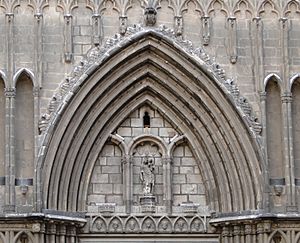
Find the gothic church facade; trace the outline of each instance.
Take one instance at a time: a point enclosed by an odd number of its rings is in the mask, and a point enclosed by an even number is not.
[[[0,0],[0,243],[15,243],[161,242],[254,243],[300,243],[300,1],[292,0]]]

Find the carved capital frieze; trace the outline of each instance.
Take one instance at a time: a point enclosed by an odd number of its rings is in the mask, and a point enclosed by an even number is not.
[[[291,103],[292,101],[292,94],[290,93],[285,93],[282,95],[281,96],[282,103]]]
[[[93,215],[90,219],[90,232],[102,234],[103,233],[156,233],[160,234],[171,233],[190,233],[195,234],[204,233],[207,231],[206,226],[208,218],[206,217],[201,217],[197,215],[189,216],[131,216],[119,216]]]
[[[6,97],[11,98],[16,96],[16,88],[5,88],[4,92]]]

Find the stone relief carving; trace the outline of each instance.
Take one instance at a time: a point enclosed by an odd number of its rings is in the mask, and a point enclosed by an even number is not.
[[[167,233],[171,233],[172,231],[172,225],[170,219],[168,217],[164,217],[166,218],[163,218],[159,221],[158,226],[158,230],[161,232]]]
[[[205,225],[203,221],[198,217],[197,216],[193,218],[190,225],[190,231],[193,232],[205,232]]]
[[[138,220],[134,217],[132,217],[128,219],[125,224],[125,231],[128,232],[135,232],[135,233],[139,232],[139,224]]]
[[[106,223],[104,219],[100,217],[97,217],[93,219],[91,228],[91,232],[103,232],[103,233],[107,231]]]
[[[113,218],[112,218],[109,224],[108,228],[109,232],[116,232],[118,233],[123,232],[123,228],[121,220],[117,217]]]
[[[90,220],[90,231],[96,233],[163,233],[203,233],[207,231],[206,226],[208,222],[209,218],[205,217],[195,216],[179,216],[181,217],[173,216],[127,216],[113,217],[108,215],[106,216],[101,216],[93,215]]]
[[[175,222],[174,227],[174,231],[177,232],[187,232],[188,230],[188,224],[186,220],[187,219],[182,218],[178,218]]]
[[[72,95],[77,92],[77,90],[81,84],[86,79],[87,75],[95,69],[103,62],[114,48],[120,48],[123,42],[125,43],[133,40],[136,35],[140,35],[144,32],[145,33],[151,31],[163,36],[168,39],[171,39],[174,43],[182,48],[190,55],[202,64],[208,70],[212,72],[214,76],[221,86],[224,86],[230,94],[234,97],[235,105],[240,108],[247,118],[249,126],[256,135],[260,136],[260,131],[252,127],[257,126],[257,119],[253,116],[251,111],[251,116],[248,115],[249,112],[239,105],[238,99],[233,96],[237,95],[240,96],[237,88],[232,79],[226,78],[225,71],[207,54],[202,47],[194,48],[192,42],[183,38],[181,35],[178,36],[173,29],[168,28],[163,25],[158,28],[153,28],[143,27],[139,25],[128,26],[125,35],[116,34],[114,37],[108,39],[102,46],[96,46],[89,51],[86,59],[82,61],[76,66],[68,79],[64,81],[64,83],[60,85],[60,88],[54,96],[48,107],[48,113],[50,116],[50,120],[54,119],[57,113],[64,109],[59,106],[66,106],[66,100],[71,98]],[[53,102],[57,104],[53,108]],[[67,81],[69,84],[64,85]],[[47,129],[42,130],[46,131]]]
[[[156,225],[154,219],[151,217],[147,217],[147,219],[146,217],[142,223],[142,231],[145,232],[151,233],[155,232],[156,228]]]

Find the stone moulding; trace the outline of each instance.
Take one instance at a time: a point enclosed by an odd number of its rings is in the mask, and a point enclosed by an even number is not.
[[[207,226],[210,219],[209,217],[196,215],[186,216],[175,216],[177,215],[169,216],[113,216],[91,215],[89,222],[89,232],[96,233],[162,233],[192,233],[196,234],[208,232]]]
[[[91,49],[88,51],[86,58],[80,61],[79,65],[75,66],[71,73],[60,85],[57,91],[53,96],[48,106],[47,112],[41,116],[39,123],[40,134],[43,134],[49,131],[50,127],[55,124],[73,97],[78,91],[85,80],[102,64],[111,56],[120,50],[125,46],[130,44],[144,36],[151,34],[167,41],[176,48],[183,52],[194,61],[198,62],[198,64],[206,74],[216,81],[219,86],[228,96],[232,103],[237,109],[242,117],[248,125],[254,137],[260,139],[261,125],[253,114],[251,107],[246,98],[242,97],[237,86],[231,78],[226,78],[225,71],[206,53],[202,47],[194,48],[192,42],[185,39],[181,36],[176,35],[175,31],[162,25],[158,28],[144,27],[140,25],[134,25],[129,27],[124,35],[117,34],[113,37],[108,39],[102,46],[98,46]]]

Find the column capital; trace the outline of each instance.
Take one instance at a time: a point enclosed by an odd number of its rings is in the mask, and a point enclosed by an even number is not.
[[[124,155],[121,160],[121,163],[124,164],[129,164],[127,163],[131,164],[132,163],[131,156],[129,155]]]
[[[242,235],[242,231],[243,231],[242,227],[239,225],[234,225],[233,228],[233,235],[235,236]]]
[[[9,98],[17,96],[16,95],[16,88],[5,88],[4,90],[5,96]]]
[[[164,157],[163,159],[162,157],[162,163],[165,164],[172,164],[172,158],[168,157]]]
[[[292,94],[289,92],[285,92],[285,93],[281,95],[281,99],[283,103],[291,103],[292,101]]]
[[[222,230],[222,237],[227,237],[231,236],[230,227],[228,226],[224,226]]]
[[[33,96],[35,97],[39,97],[40,89],[40,87],[33,87]]]
[[[260,100],[262,101],[266,100],[267,93],[264,91],[260,92],[259,91]]]

